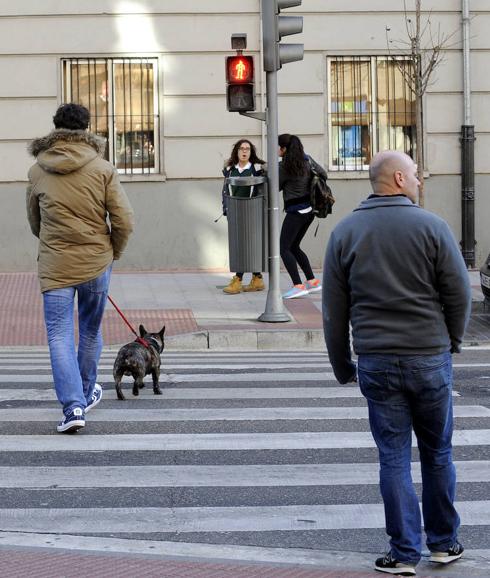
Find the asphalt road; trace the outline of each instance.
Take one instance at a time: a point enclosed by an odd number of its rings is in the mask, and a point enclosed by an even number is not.
[[[115,351],[104,351],[98,380],[104,385],[104,401],[88,415],[86,429],[70,437],[57,434],[54,427],[61,414],[52,392],[47,350],[0,350],[0,535],[16,533],[34,537],[45,533],[63,536],[95,536],[133,541],[144,540],[356,552],[374,556],[387,550],[382,507],[377,482],[377,452],[370,436],[365,402],[356,387],[341,387],[334,381],[326,354],[306,352],[194,353],[169,352],[163,356],[163,396],[153,396],[151,383],[134,399],[126,381],[127,402],[115,400],[111,372]],[[469,552],[482,559],[490,574],[490,349],[471,348],[454,357],[455,458],[459,475],[457,499],[463,522],[459,536]]]

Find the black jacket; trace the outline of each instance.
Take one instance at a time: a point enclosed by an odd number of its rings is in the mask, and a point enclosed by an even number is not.
[[[310,192],[311,170],[308,170],[307,174],[303,176],[295,176],[289,175],[284,169],[282,161],[279,165],[279,190],[283,191],[284,208],[286,209],[290,206],[310,202]],[[307,154],[306,159],[311,162],[317,172],[327,178],[327,174],[325,170],[309,156]]]

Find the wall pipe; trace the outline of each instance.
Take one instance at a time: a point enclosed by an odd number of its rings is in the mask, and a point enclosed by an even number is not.
[[[472,123],[470,59],[471,54],[470,39],[470,0],[462,0],[463,57],[463,81],[464,103],[464,123],[461,128],[462,188],[461,200],[462,206],[462,236],[461,245],[463,257],[468,268],[475,268],[475,248],[476,244],[475,235],[475,186],[474,153],[475,131]]]

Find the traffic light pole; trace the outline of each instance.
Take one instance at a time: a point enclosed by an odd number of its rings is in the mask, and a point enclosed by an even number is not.
[[[278,145],[278,113],[277,104],[278,100],[277,81],[277,71],[266,72],[267,132],[268,193],[269,254],[268,258],[269,272],[269,286],[265,311],[258,319],[264,322],[283,322],[292,321],[289,315],[285,310],[280,288],[280,249],[279,244],[280,232],[279,228],[280,220],[279,197]]]
[[[255,112],[255,97],[253,81],[253,59],[248,68],[245,61],[234,65],[234,57],[227,57],[227,92],[228,110],[239,112],[244,115],[267,121],[268,198],[269,248],[268,254],[269,276],[269,288],[264,313],[258,318],[262,322],[286,322],[292,320],[284,307],[280,289],[280,236],[278,142],[278,104],[277,71],[286,63],[302,60],[304,53],[304,44],[280,44],[281,37],[301,33],[303,29],[303,18],[299,16],[280,16],[281,10],[302,5],[302,0],[261,0],[261,11],[263,46],[263,66],[266,73],[266,93],[267,113]],[[242,85],[242,92],[247,86],[252,88],[252,93],[248,103],[242,93],[238,103],[234,102],[235,81]],[[246,34],[233,34],[231,47],[241,51],[246,48]],[[252,73],[247,85],[243,83],[246,70]],[[234,74],[240,64],[239,78]]]

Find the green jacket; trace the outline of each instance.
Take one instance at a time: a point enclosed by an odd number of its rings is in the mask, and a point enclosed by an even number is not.
[[[114,166],[102,158],[105,147],[105,140],[86,131],[58,129],[43,138],[34,140],[30,146],[30,152],[38,160],[29,171],[29,183],[26,196],[27,216],[32,232],[39,240],[38,272],[42,291],[71,286],[96,278],[115,260],[121,257],[133,228],[133,212],[128,199],[119,181],[118,173]]]

